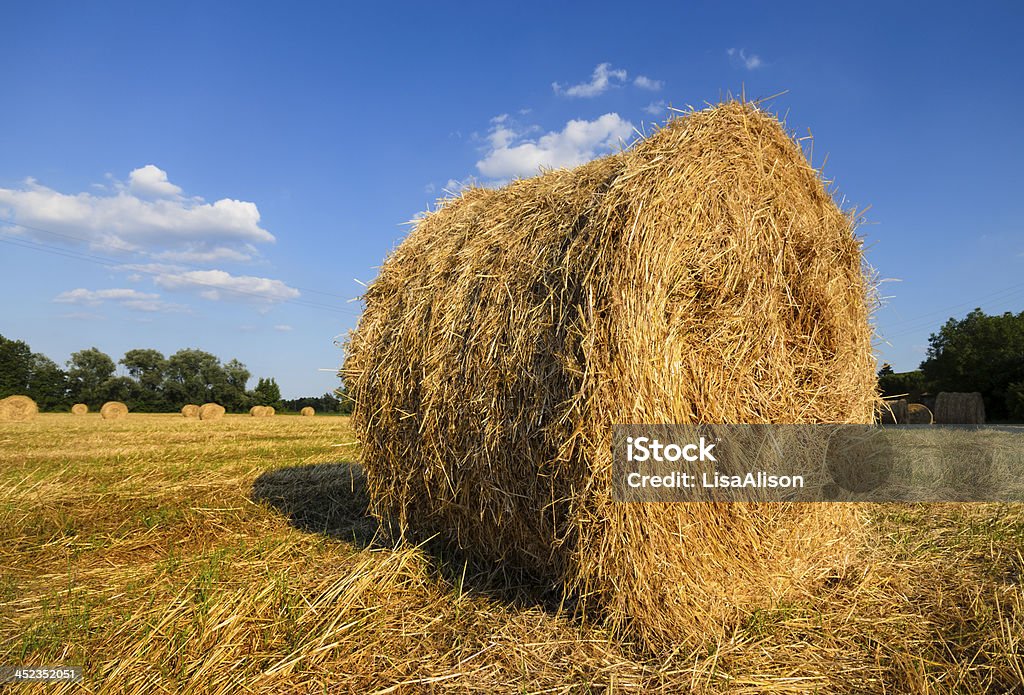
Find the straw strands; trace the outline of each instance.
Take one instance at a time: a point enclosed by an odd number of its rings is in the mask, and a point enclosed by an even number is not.
[[[116,401],[110,401],[103,404],[100,410],[101,417],[105,420],[115,420],[125,418],[129,413],[129,409],[124,403]]]
[[[0,400],[0,421],[27,421],[35,418],[38,413],[38,407],[34,400],[27,396],[21,395],[12,395]]]
[[[814,590],[815,582],[842,567],[857,521],[849,506],[708,504],[617,504],[611,500],[611,427],[613,423],[870,423],[878,401],[868,308],[871,289],[862,269],[861,243],[797,144],[774,118],[747,104],[728,103],[672,121],[631,150],[569,170],[556,170],[497,189],[469,189],[420,221],[387,261],[365,295],[366,309],[349,341],[343,375],[355,398],[353,422],[359,434],[373,512],[397,533],[416,541],[438,534],[475,556],[558,587],[584,613],[604,617],[612,627],[656,650],[707,643],[752,612]]]

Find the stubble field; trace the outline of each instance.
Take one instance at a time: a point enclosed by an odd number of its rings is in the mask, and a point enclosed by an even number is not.
[[[866,508],[863,544],[844,573],[822,578],[820,594],[751,616],[697,653],[648,654],[570,613],[554,592],[514,580],[498,567],[480,566],[438,545],[396,548],[376,537],[358,464],[358,447],[345,417],[242,417],[200,423],[173,415],[132,415],[123,421],[49,413],[27,423],[0,423],[0,665],[83,665],[84,681],[76,685],[14,685],[15,692],[585,692],[1024,692],[1024,512],[1019,505],[892,505]]]

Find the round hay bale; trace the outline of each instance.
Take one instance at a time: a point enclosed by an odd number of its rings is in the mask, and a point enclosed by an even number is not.
[[[200,406],[193,404],[187,404],[181,408],[181,413],[184,417],[189,418],[199,418]]]
[[[983,398],[979,392],[964,393],[954,392],[941,392],[936,396],[934,412],[934,420],[936,424],[959,424],[980,425],[985,423],[985,410]]]
[[[904,424],[907,420],[908,404],[906,399],[895,399],[893,400],[884,400],[879,404],[877,421],[883,424]]]
[[[311,417],[315,416],[315,409],[309,406],[305,406],[300,411],[300,416]]]
[[[87,404],[81,403],[75,403],[71,408],[71,413],[75,415],[83,415],[88,414],[89,408]]]
[[[100,410],[101,417],[106,420],[113,420],[125,418],[129,413],[129,409],[124,403],[116,401],[110,401],[103,404]]]
[[[924,405],[916,403],[912,403],[907,406],[907,413],[906,424],[933,424],[934,420],[932,412]]]
[[[271,417],[275,415],[276,415],[276,410],[274,407],[270,406],[264,406],[266,415],[267,417]]]
[[[27,421],[35,418],[39,411],[36,402],[28,396],[20,395],[12,395],[0,400],[0,421]]]
[[[251,407],[249,412],[251,417],[268,417],[269,413],[266,406],[257,405],[252,407]]]
[[[217,420],[223,418],[226,412],[224,407],[216,403],[206,403],[200,407],[198,415],[200,420]]]
[[[395,531],[417,541],[437,534],[479,558],[560,587],[581,609],[656,650],[707,644],[756,610],[814,591],[816,581],[844,564],[856,521],[854,505],[797,504],[625,504],[611,499],[613,423],[872,423],[878,398],[861,243],[799,147],[775,118],[747,104],[729,103],[675,120],[632,149],[570,170],[556,170],[494,190],[469,189],[420,221],[385,263],[364,296],[366,308],[347,344],[344,379],[355,399],[352,421],[361,442],[372,513]]]

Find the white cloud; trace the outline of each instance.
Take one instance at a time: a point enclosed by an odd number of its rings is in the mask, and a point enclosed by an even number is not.
[[[552,87],[555,93],[571,97],[582,97],[586,98],[598,96],[606,91],[616,83],[624,82],[627,78],[627,71],[620,69],[616,70],[612,68],[610,63],[601,63],[595,67],[590,82],[565,87],[557,82],[552,83]]]
[[[592,121],[582,120],[570,120],[560,132],[549,132],[534,140],[524,139],[524,135],[534,131],[536,126],[523,130],[513,128],[503,116],[492,120],[492,129],[488,136],[489,149],[484,157],[476,165],[481,174],[491,179],[505,179],[514,177],[535,175],[541,167],[550,168],[571,167],[581,164],[607,152],[630,137],[634,130],[632,123],[623,119],[616,113],[607,113]]]
[[[192,246],[182,251],[166,251],[152,254],[153,259],[185,263],[212,263],[228,261],[233,262],[246,262],[252,259],[257,253],[256,249],[250,245],[245,245],[245,251],[224,246],[216,247],[204,251],[201,246]]]
[[[166,172],[152,164],[148,164],[129,173],[129,188],[133,193],[143,196],[177,198],[182,192],[182,188],[169,182]]]
[[[749,56],[743,48],[729,48],[726,53],[735,63],[744,67],[749,70],[754,70],[763,66],[763,62],[759,55],[751,53]]]
[[[661,90],[664,84],[662,80],[656,80],[639,74],[634,80],[634,85],[642,89],[653,91],[657,91]]]
[[[651,115],[659,116],[665,113],[667,106],[665,100],[660,100],[655,102],[652,102],[643,108],[643,111]]]
[[[57,303],[73,304],[91,306],[98,306],[106,302],[112,302],[133,310],[148,312],[180,312],[187,311],[187,307],[161,300],[159,294],[142,292],[134,289],[126,288],[116,288],[97,290],[90,290],[83,288],[77,288],[60,294],[52,300]],[[70,314],[65,317],[74,317]]]
[[[274,330],[281,332],[289,332],[293,330],[293,328],[291,325],[283,324],[274,325]]]
[[[117,253],[149,253],[176,252],[184,254],[220,254],[220,260],[227,260],[224,249],[236,249],[240,255],[252,255],[253,244],[274,242],[276,237],[260,226],[260,213],[255,203],[227,198],[208,203],[197,197],[186,198],[181,195],[181,189],[167,180],[166,173],[152,164],[130,172],[128,183],[115,182],[103,192],[61,193],[30,178],[19,188],[0,188],[0,214],[14,224],[23,225],[21,232],[54,242],[54,237],[28,229],[32,227],[67,236],[59,237],[65,244],[81,240],[94,250]]]
[[[236,276],[222,270],[183,270],[168,268],[153,264],[149,272],[155,272],[154,279],[155,284],[163,289],[195,291],[202,297],[211,301],[230,300],[269,303],[298,298],[301,294],[297,289],[290,287],[280,280],[251,276]],[[142,269],[137,265],[134,269]]]

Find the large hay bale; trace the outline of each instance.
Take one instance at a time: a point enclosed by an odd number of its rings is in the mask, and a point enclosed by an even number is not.
[[[207,403],[199,407],[199,420],[217,420],[223,418],[226,412],[224,407],[216,403]]]
[[[959,424],[980,425],[985,423],[985,409],[983,399],[980,393],[976,392],[967,393],[947,392],[942,392],[937,395],[935,402],[934,415],[935,424]]]
[[[12,395],[0,400],[0,421],[27,421],[35,418],[39,411],[36,403],[32,398],[22,395]]]
[[[907,406],[907,411],[906,424],[933,424],[934,420],[932,412],[927,407],[922,404],[912,403]]]
[[[115,401],[110,401],[103,404],[100,410],[101,417],[106,420],[113,420],[125,418],[129,413],[129,409],[124,403]]]
[[[300,416],[311,417],[315,416],[315,409],[309,406],[305,406],[300,411]]]
[[[189,418],[199,418],[200,405],[192,404],[185,404],[181,409],[181,413],[184,417]]]
[[[800,149],[774,118],[748,105],[730,103],[673,121],[633,149],[571,170],[557,170],[495,190],[470,189],[420,221],[387,261],[365,295],[366,309],[349,341],[343,376],[355,399],[353,421],[360,438],[373,513],[412,540],[445,537],[476,556],[554,583],[580,606],[652,648],[708,643],[752,611],[801,594],[845,561],[847,529],[856,525],[849,505],[615,503],[611,497],[612,423],[871,423],[878,398],[860,241]]]
[[[71,408],[71,413],[75,415],[85,415],[89,413],[89,408],[87,404],[81,403],[75,403]]]
[[[251,407],[249,412],[251,417],[267,417],[271,414],[268,410],[267,406],[257,405]]]
[[[883,424],[903,424],[907,421],[908,403],[906,399],[898,399],[888,400],[882,400],[879,405],[878,410],[877,421]]]

